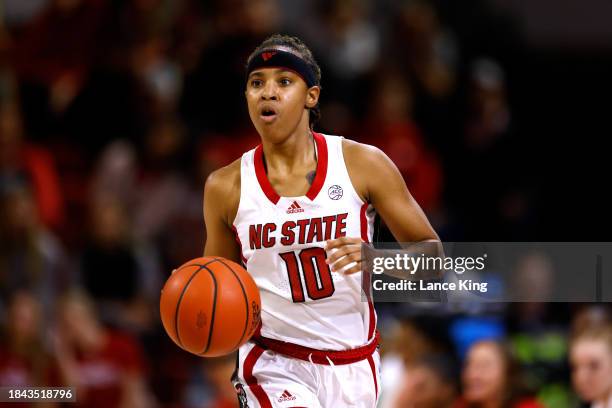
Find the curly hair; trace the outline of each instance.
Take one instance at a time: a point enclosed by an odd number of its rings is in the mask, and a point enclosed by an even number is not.
[[[309,67],[314,72],[317,86],[321,87],[321,70],[311,51],[305,43],[300,39],[294,36],[278,34],[274,34],[263,41],[248,57],[246,66],[248,66],[253,58],[262,50],[280,47],[288,48],[304,60]],[[320,108],[319,103],[314,107],[309,109],[309,122],[311,129],[320,118]]]

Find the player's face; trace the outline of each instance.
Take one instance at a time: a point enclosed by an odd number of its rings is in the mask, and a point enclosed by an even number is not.
[[[607,400],[610,396],[612,392],[612,353],[607,344],[603,341],[583,339],[577,342],[572,348],[570,354],[570,359],[572,367],[572,378],[576,392],[586,401]]]
[[[304,80],[297,74],[290,70],[283,68],[262,68],[253,71],[249,76],[245,93],[250,117],[259,134],[264,138],[274,143],[280,143],[303,126],[308,127],[308,108],[316,105],[319,93],[319,87],[308,88]]]

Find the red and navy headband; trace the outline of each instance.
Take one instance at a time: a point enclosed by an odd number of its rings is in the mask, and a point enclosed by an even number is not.
[[[318,84],[316,80],[316,77],[311,67],[301,58],[295,54],[289,52],[276,49],[265,49],[256,54],[251,60],[247,67],[246,76],[248,77],[255,69],[270,67],[280,67],[289,69],[299,75],[306,83],[309,88]]]

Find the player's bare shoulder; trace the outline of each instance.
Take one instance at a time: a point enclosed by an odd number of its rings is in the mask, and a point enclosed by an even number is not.
[[[231,225],[236,214],[240,199],[240,177],[241,159],[239,158],[230,164],[214,171],[207,177],[204,192],[205,207],[214,208],[217,210],[224,221]]]
[[[390,160],[384,152],[377,147],[344,138],[342,141],[342,149],[345,162],[351,181],[357,192],[365,201],[369,201],[369,186],[374,180],[378,178],[379,171],[389,164]]]

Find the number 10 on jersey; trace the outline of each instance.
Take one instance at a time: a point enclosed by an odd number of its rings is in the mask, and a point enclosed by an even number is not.
[[[297,251],[291,251],[279,254],[285,263],[287,270],[292,296],[293,302],[303,302],[306,300],[301,276],[302,274],[308,296],[311,300],[316,300],[332,296],[335,290],[330,268],[326,262],[326,253],[324,249],[319,247],[312,247]]]

